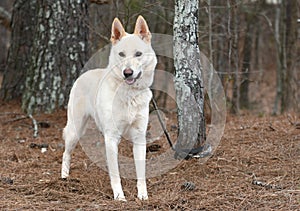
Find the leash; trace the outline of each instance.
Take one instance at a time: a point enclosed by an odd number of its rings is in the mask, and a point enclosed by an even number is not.
[[[164,124],[161,116],[156,102],[154,98],[152,97],[151,101],[154,108],[157,112],[156,112],[161,126],[163,130],[169,144],[172,150],[176,152],[175,153],[174,157],[177,158],[183,158],[187,160],[191,158],[202,158],[210,155],[210,154],[212,150],[210,145],[208,144],[196,148],[190,149],[180,149],[180,150],[175,148],[172,142],[168,131],[167,130],[166,126]]]
[[[154,108],[157,112],[156,112],[161,126],[163,130],[169,144],[172,149],[172,150],[176,151],[176,150],[173,145],[168,132],[167,129],[164,124],[161,116],[159,112],[159,110],[156,103],[155,98],[154,100],[153,96],[151,101]]]

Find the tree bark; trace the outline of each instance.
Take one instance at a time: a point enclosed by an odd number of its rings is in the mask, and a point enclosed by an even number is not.
[[[176,73],[175,74],[175,84],[179,129],[179,136],[175,147],[180,151],[180,149],[191,149],[195,144],[199,145],[203,144],[206,138],[204,111],[204,98],[202,77],[200,59],[200,51],[198,45],[198,0],[189,1],[179,0],[175,2],[175,13],[173,31],[174,29],[174,64]]]
[[[13,8],[11,25],[12,27],[10,47],[8,53],[7,61],[7,65],[4,72],[2,88],[0,91],[0,98],[5,100],[9,100],[20,97],[24,89],[24,84],[26,72],[30,65],[31,53],[31,48],[33,44],[33,39],[36,22],[35,14],[36,12],[36,0],[25,1],[23,0],[16,0],[14,3]]]
[[[240,107],[248,109],[249,107],[249,98],[248,94],[249,90],[249,80],[251,68],[251,57],[252,49],[253,35],[254,37],[253,30],[253,25],[255,18],[252,12],[253,11],[245,11],[246,15],[245,19],[246,23],[245,37],[244,39],[243,54],[242,73],[241,77],[240,94],[240,100],[239,98],[240,103]]]
[[[276,6],[275,26],[274,35],[276,43],[277,56],[276,61],[277,59],[276,78],[276,94],[275,101],[272,114],[273,113],[274,115],[279,113],[284,110],[284,108],[282,104],[283,100],[284,86],[286,67],[286,62],[285,57],[286,59],[285,50],[285,32],[285,25],[283,21],[284,14],[285,12],[283,8],[283,3],[280,3],[282,4]]]
[[[300,100],[298,96],[300,92],[298,83],[299,83],[299,75],[297,75],[297,67],[296,69],[297,56],[300,56],[297,53],[297,49],[299,49],[299,45],[297,45],[298,34],[297,19],[297,14],[300,4],[297,0],[284,1],[285,7],[285,19],[284,19],[286,27],[285,43],[286,59],[286,77],[284,83],[285,83],[285,87],[283,96],[282,111],[286,111],[294,108],[296,111],[300,111]]]
[[[230,65],[234,68],[233,83],[233,88],[232,105],[231,112],[235,114],[239,114],[240,112],[240,77],[239,56],[239,42],[238,44],[239,38],[239,17],[237,4],[238,6],[239,4],[237,0],[230,0],[231,2],[229,6],[232,13],[233,31],[232,37],[233,41],[232,43],[231,41],[232,47],[231,45],[232,53],[231,61],[232,65]]]
[[[295,0],[290,1],[284,1],[276,7],[275,27],[274,38],[275,36],[277,54],[276,89],[276,96],[274,105],[273,110],[273,114],[283,113],[288,110],[293,108],[297,111],[300,109],[299,104],[299,90],[298,86],[299,76],[296,69],[297,57],[297,18],[297,9],[299,5]]]
[[[26,73],[25,88],[22,100],[22,109],[28,113],[39,112],[51,112],[58,108],[63,106],[67,103],[69,92],[74,82],[79,75],[82,68],[87,59],[87,46],[88,34],[87,19],[88,11],[87,13],[88,0],[78,0],[80,1],[70,0],[66,1],[62,0],[50,1],[52,0],[37,0],[36,21],[36,29],[34,35],[30,64]]]

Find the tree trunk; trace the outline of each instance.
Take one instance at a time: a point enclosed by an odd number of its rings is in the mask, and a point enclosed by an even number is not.
[[[285,25],[283,21],[284,13],[283,4],[281,3],[282,4],[276,6],[275,26],[275,30],[274,34],[276,43],[277,56],[276,61],[277,59],[276,78],[276,96],[274,105],[272,114],[277,114],[284,110],[282,103],[283,101],[284,84],[283,83],[285,80],[286,64],[285,45],[285,32]]]
[[[285,19],[284,19],[286,27],[285,43],[286,59],[286,77],[284,82],[285,86],[283,95],[282,112],[293,108],[297,111],[300,111],[300,100],[298,96],[297,91],[299,94],[299,77],[297,74],[297,70],[296,66],[297,58],[300,55],[296,53],[298,48],[299,50],[299,45],[297,45],[297,41],[298,37],[297,32],[297,14],[300,3],[299,5],[296,0],[284,1],[285,7]]]
[[[204,111],[204,98],[202,78],[200,59],[200,51],[198,45],[198,0],[189,1],[181,0],[175,1],[174,32],[174,64],[176,73],[175,74],[175,85],[178,114],[179,132],[179,136],[175,147],[180,151],[182,149],[190,149],[195,145],[203,144],[206,138]]]
[[[36,22],[35,13],[36,15],[36,0],[16,0],[13,5],[12,20],[11,27],[12,25],[11,39],[10,46],[8,54],[7,63],[4,73],[2,88],[0,91],[0,98],[6,100],[17,98],[21,96],[24,89],[25,76],[28,69],[30,65],[31,53],[31,48],[33,44],[33,39]]]
[[[37,0],[36,24],[36,28],[33,39],[33,43],[30,64],[26,73],[25,88],[22,101],[22,109],[28,113],[39,112],[51,112],[56,109],[65,105],[68,100],[69,92],[75,80],[79,75],[82,68],[87,59],[87,42],[88,38],[87,13],[88,0],[81,0],[77,1],[73,0],[63,1],[65,0]]]
[[[249,90],[249,79],[251,68],[251,58],[252,48],[253,36],[254,36],[253,32],[253,28],[254,18],[255,18],[251,11],[247,11],[249,12],[246,12],[246,19],[245,17],[246,24],[246,28],[244,41],[244,45],[243,49],[244,49],[243,55],[242,72],[240,90],[240,100],[239,98],[240,103],[240,107],[248,109],[249,107],[249,98],[248,94]]]
[[[234,68],[233,87],[232,105],[231,112],[235,114],[239,114],[240,112],[240,79],[239,74],[240,76],[239,67],[239,42],[238,44],[239,38],[239,21],[238,6],[237,8],[238,3],[237,0],[231,0],[231,2],[229,6],[232,13],[233,31],[233,32],[232,36],[233,42],[231,42],[232,46],[231,45],[232,53],[231,61],[232,65],[230,65]]]
[[[295,0],[290,1],[284,1],[276,7],[275,30],[274,35],[276,40],[277,60],[277,72],[276,96],[274,105],[273,110],[273,114],[282,113],[292,108],[299,111],[299,92],[298,85],[299,77],[297,74],[296,66],[297,58],[297,19],[296,21],[298,4]]]

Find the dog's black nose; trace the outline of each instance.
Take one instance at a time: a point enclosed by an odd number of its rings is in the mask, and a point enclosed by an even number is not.
[[[126,68],[123,72],[125,78],[127,78],[133,75],[133,70],[129,68]]]

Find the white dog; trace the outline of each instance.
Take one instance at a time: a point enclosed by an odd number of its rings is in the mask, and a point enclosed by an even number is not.
[[[133,141],[133,151],[137,177],[138,198],[142,200],[148,200],[145,176],[146,142],[146,131],[148,122],[149,108],[149,102],[152,98],[152,94],[149,88],[153,82],[154,72],[157,61],[155,54],[151,46],[151,35],[146,22],[142,16],[139,16],[136,22],[135,29],[133,34],[127,34],[119,20],[116,17],[112,25],[111,39],[112,45],[109,59],[109,63],[106,69],[95,69],[87,71],[77,79],[71,91],[68,106],[68,121],[63,133],[65,144],[65,150],[63,155],[61,177],[65,178],[69,176],[71,153],[74,148],[85,131],[85,126],[89,117],[94,119],[99,129],[103,134],[105,141],[106,154],[109,173],[114,199],[126,201],[122,188],[119,174],[118,159],[118,145],[122,136],[125,136]]]

